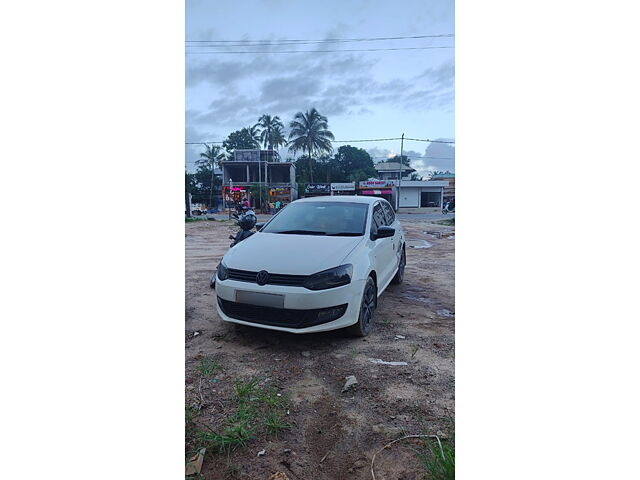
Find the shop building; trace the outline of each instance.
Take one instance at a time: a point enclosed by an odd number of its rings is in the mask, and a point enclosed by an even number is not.
[[[377,196],[385,199],[394,205],[394,180],[368,180],[358,182],[357,195]]]
[[[414,181],[402,180],[394,189],[399,192],[398,198],[399,210],[403,213],[433,213],[441,211],[443,205],[444,195],[444,189],[449,183],[445,181]],[[395,206],[397,204],[391,203]]]
[[[444,181],[449,184],[444,188],[444,202],[455,200],[455,173],[444,173],[434,175],[429,179],[432,181]]]
[[[246,149],[235,150],[232,158],[221,162],[223,189],[223,197],[226,199],[230,197],[234,199],[244,197],[248,198],[252,205],[256,205],[257,195],[252,195],[249,188],[253,185],[260,184],[267,187],[269,194],[269,198],[263,200],[271,202],[279,200],[284,203],[288,203],[298,198],[297,185],[295,181],[295,164],[291,162],[278,162],[277,152],[272,150]]]

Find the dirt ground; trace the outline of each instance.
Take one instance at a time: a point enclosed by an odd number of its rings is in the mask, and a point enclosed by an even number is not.
[[[186,264],[186,404],[202,406],[192,420],[197,429],[212,429],[227,413],[235,379],[259,375],[267,377],[289,398],[287,421],[293,426],[275,435],[253,439],[247,446],[228,453],[207,452],[202,470],[205,479],[238,478],[264,480],[279,470],[292,479],[371,479],[370,465],[373,454],[392,440],[406,434],[451,434],[454,414],[454,228],[418,221],[402,221],[408,242],[405,282],[398,286],[391,285],[380,298],[373,331],[367,338],[353,338],[340,331],[316,334],[298,335],[233,325],[221,321],[215,310],[215,291],[209,288],[209,278],[229,246],[228,235],[237,231],[231,222],[202,221],[185,224]],[[375,460],[376,480],[421,479],[423,475],[415,449],[420,448],[420,440],[404,440],[379,453]],[[222,367],[214,382],[203,381],[196,367],[204,357],[213,359]],[[348,392],[341,393],[346,377],[355,374],[358,384]],[[374,364],[371,359],[408,362],[407,366]],[[192,452],[197,443],[187,433],[185,452]],[[265,455],[257,455],[264,448]]]

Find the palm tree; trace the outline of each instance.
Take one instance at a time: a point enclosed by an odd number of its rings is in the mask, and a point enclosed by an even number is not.
[[[279,155],[277,151],[280,146],[286,146],[288,143],[283,130],[283,126],[278,126],[274,128],[274,129],[271,135],[270,147],[275,151],[275,156],[279,159]]]
[[[260,139],[262,142],[265,149],[272,150],[273,146],[273,137],[276,130],[284,128],[284,126],[278,116],[273,117],[269,115],[265,114],[259,118],[258,122],[255,126],[261,128]]]
[[[253,142],[257,148],[259,148],[261,139],[260,136],[260,132],[258,129],[258,125],[253,125],[255,126],[247,127],[247,130]]]
[[[335,138],[332,132],[328,128],[328,122],[326,117],[321,115],[315,108],[313,108],[305,113],[299,112],[295,114],[293,121],[290,122],[291,131],[288,138],[292,140],[289,149],[291,152],[302,151],[308,153],[309,160],[310,179],[313,184],[313,174],[312,159],[314,154],[325,153],[331,153],[333,149],[330,142]]]
[[[201,159],[196,161],[196,165],[200,166],[204,166],[211,169],[211,178],[210,199],[209,208],[212,208],[213,200],[213,195],[214,177],[215,167],[220,165],[220,161],[225,160],[225,155],[220,146],[210,145],[205,145],[205,151],[200,153]]]

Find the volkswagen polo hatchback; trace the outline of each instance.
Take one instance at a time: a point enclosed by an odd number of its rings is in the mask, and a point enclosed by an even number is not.
[[[390,204],[385,199],[360,196],[329,196],[296,200],[265,224],[259,225],[257,233],[227,251],[218,267],[216,280],[217,312],[224,321],[257,327],[296,333],[306,333],[348,328],[356,335],[365,336],[371,331],[378,298],[390,283],[402,283],[406,261],[404,233]]]

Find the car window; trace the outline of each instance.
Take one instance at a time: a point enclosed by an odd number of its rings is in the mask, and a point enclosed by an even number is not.
[[[386,225],[386,221],[383,210],[379,202],[374,207],[373,211],[372,226],[373,231],[377,231],[378,228]]]
[[[265,233],[311,235],[359,236],[364,235],[368,210],[368,205],[361,203],[319,201],[317,202],[294,202],[272,219],[261,231]]]
[[[390,226],[394,224],[395,219],[395,215],[392,208],[391,207],[388,203],[384,202],[383,201],[382,205],[385,215],[386,221],[386,225]]]

